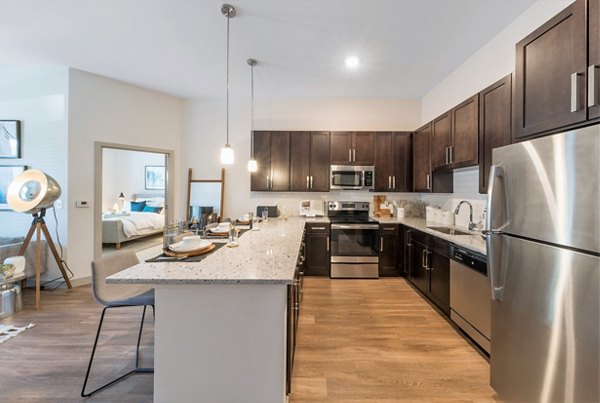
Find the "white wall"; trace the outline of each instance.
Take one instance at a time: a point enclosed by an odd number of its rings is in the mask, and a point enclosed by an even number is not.
[[[81,209],[75,208],[75,201],[85,200],[92,203],[94,199],[94,142],[106,142],[174,150],[176,167],[180,152],[181,130],[181,113],[182,101],[178,98],[78,70],[71,69],[69,75],[69,136],[68,155],[70,168],[68,176],[69,186],[69,202],[68,207],[70,243],[69,263],[77,278],[90,277],[90,264],[94,256],[94,223],[93,208]],[[175,194],[175,211],[181,204],[179,200],[185,192],[181,180],[182,172],[176,169],[173,178]]]
[[[422,100],[422,124],[430,121],[459,103],[515,70],[515,44],[559,12],[573,2],[573,0],[540,0],[535,3],[496,36],[481,48],[424,96]]]
[[[164,194],[164,191],[145,189],[145,166],[165,166],[165,155],[156,153],[105,148],[103,151],[103,170],[102,175],[103,179],[102,200],[102,207],[103,211],[111,211],[120,193],[122,192],[127,200],[131,200],[132,194]]]
[[[21,159],[0,159],[0,165],[24,165],[44,171],[56,179],[62,187],[63,193],[61,199],[64,206],[68,202],[67,163],[68,113],[68,69],[64,67],[0,67],[0,120],[21,120]],[[30,226],[32,216],[8,211],[0,211],[0,237],[10,237],[25,236]],[[65,246],[68,241],[67,230],[67,209],[56,209],[59,222],[58,231],[60,240]],[[55,239],[55,223],[50,210],[46,222]],[[55,276],[56,272],[45,276]],[[51,262],[50,267],[54,266]]]
[[[260,101],[255,103],[255,130],[324,130],[339,131],[344,130],[369,131],[414,130],[420,123],[420,102],[415,100],[369,99],[294,99],[292,100]],[[240,216],[259,205],[269,205],[278,204],[286,207],[288,214],[297,214],[299,200],[309,199],[338,200],[339,198],[368,201],[372,200],[373,193],[290,193],[250,192],[250,175],[245,168],[250,154],[250,111],[248,103],[233,105],[230,114],[230,142],[236,153],[235,165],[226,169],[226,181],[224,211],[224,216],[233,217]],[[219,149],[225,144],[225,111],[223,102],[212,101],[189,100],[184,103],[182,144],[186,144],[183,150],[184,167],[193,167],[194,179],[211,179],[220,177]],[[409,194],[405,198],[415,198]]]

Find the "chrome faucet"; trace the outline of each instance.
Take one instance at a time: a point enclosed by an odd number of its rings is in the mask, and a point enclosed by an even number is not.
[[[461,205],[466,203],[469,207],[470,211],[469,216],[469,220],[468,227],[469,231],[473,231],[475,230],[477,226],[473,221],[473,209],[472,204],[468,201],[464,200],[460,202],[459,203],[454,212],[454,214],[458,216]]]

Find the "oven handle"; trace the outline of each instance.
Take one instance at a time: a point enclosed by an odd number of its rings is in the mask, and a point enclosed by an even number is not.
[[[372,229],[376,230],[380,228],[378,224],[332,224],[330,229]]]

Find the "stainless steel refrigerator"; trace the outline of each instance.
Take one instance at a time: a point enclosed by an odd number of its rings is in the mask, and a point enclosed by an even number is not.
[[[487,239],[489,272],[492,288],[491,384],[501,399],[508,401],[581,402],[600,402],[600,313],[600,125],[596,125],[504,147],[494,150],[488,193]]]

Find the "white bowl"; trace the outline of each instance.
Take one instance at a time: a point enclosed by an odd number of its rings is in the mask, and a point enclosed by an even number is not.
[[[193,236],[186,236],[182,238],[182,242],[187,245],[187,244],[196,243],[203,240],[202,239],[200,236],[195,235]]]

